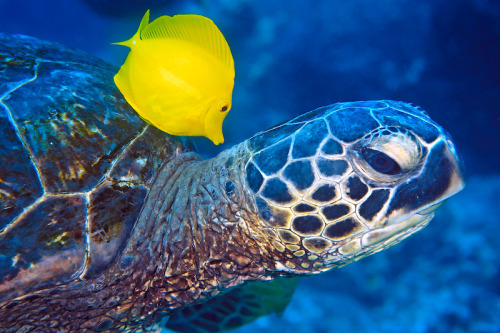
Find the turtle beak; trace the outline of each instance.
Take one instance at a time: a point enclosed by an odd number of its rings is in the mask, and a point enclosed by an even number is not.
[[[373,251],[379,251],[388,246],[397,243],[428,224],[434,216],[434,212],[443,204],[445,200],[462,190],[465,185],[463,178],[463,165],[455,150],[447,144],[437,144],[428,156],[429,163],[424,166],[423,173],[420,177],[421,182],[410,182],[401,186],[395,196],[397,203],[406,202],[410,207],[406,206],[398,207],[392,206],[392,214],[375,225],[374,229],[364,234],[361,241],[363,247],[374,246]],[[412,210],[411,205],[417,206]],[[344,250],[349,248],[347,244]]]
[[[451,140],[447,139],[445,142],[446,144],[443,150],[442,155],[443,162],[441,162],[441,165],[449,165],[448,170],[448,183],[447,187],[436,201],[439,205],[445,200],[450,197],[459,192],[465,187],[465,183],[463,174],[464,172],[464,166],[463,161],[456,150]],[[437,169],[437,172],[446,172],[446,170]],[[441,176],[446,179],[445,175]],[[424,208],[421,212],[425,210]]]
[[[449,194],[449,196],[453,195],[457,193],[462,190],[465,186],[464,175],[464,169],[465,171],[463,160],[460,155],[455,148],[453,142],[449,139],[447,139],[446,142],[447,149],[445,153],[445,158],[449,159],[451,164],[453,164],[453,173],[451,178],[452,180],[450,184],[450,189],[449,189],[452,193]]]
[[[421,171],[415,178],[399,185],[395,190],[394,195],[387,212],[387,220],[380,221],[377,225],[392,225],[397,224],[416,214],[423,216],[429,216],[447,199],[460,191],[464,188],[465,184],[463,176],[463,165],[455,150],[443,140],[436,143],[430,150],[426,159],[426,162]]]
[[[447,143],[448,148],[445,158],[447,158],[451,161],[449,162],[454,165],[453,170],[451,177],[450,186],[447,193],[448,197],[453,195],[461,191],[465,186],[464,175],[463,177],[464,170],[464,166],[463,161],[454,148],[454,147],[449,140]]]

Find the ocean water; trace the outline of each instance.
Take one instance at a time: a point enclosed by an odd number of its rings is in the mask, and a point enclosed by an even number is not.
[[[215,147],[205,138],[194,139],[199,151],[208,158],[264,129],[320,106],[343,101],[378,99],[404,100],[421,106],[452,135],[465,163],[467,184],[465,190],[448,201],[426,229],[390,249],[335,271],[303,279],[289,306],[281,316],[270,315],[237,330],[237,332],[271,332],[277,329],[286,332],[500,332],[500,118],[500,2],[490,0],[400,0],[349,0],[286,1],[276,0],[147,1],[23,0],[0,0],[0,32],[25,34],[60,43],[86,51],[118,66],[124,61],[128,49],[109,44],[127,39],[134,34],[146,9],[152,8],[152,19],[164,14],[197,13],[212,18],[227,38],[237,66],[232,110],[224,123],[225,145]]]

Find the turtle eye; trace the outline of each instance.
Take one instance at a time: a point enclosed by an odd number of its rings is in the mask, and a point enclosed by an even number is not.
[[[405,175],[418,169],[422,162],[423,148],[418,140],[413,134],[406,130],[395,127],[385,127],[374,130],[357,143],[348,149],[348,156],[352,162],[354,167],[365,177],[371,181],[382,183],[392,183],[401,180]]]
[[[370,166],[376,171],[383,174],[390,175],[396,175],[401,174],[402,170],[398,163],[393,159],[386,154],[382,152],[373,149],[367,148],[361,149],[361,155]]]

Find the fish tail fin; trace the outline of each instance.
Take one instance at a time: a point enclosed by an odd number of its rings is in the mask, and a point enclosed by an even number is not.
[[[141,38],[141,34],[144,29],[149,23],[150,10],[148,9],[142,19],[139,27],[136,33],[128,40],[121,42],[111,43],[111,44],[127,46],[127,47],[131,48],[135,41],[140,40]]]

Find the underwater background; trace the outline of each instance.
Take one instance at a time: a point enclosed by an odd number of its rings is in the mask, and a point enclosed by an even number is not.
[[[394,247],[335,271],[303,279],[288,308],[280,315],[271,315],[239,329],[235,332],[389,332],[500,332],[500,1],[484,0],[301,0],[201,0],[195,1],[165,0],[0,0],[0,32],[25,34],[83,50],[118,66],[124,61],[129,49],[109,44],[132,37],[146,9],[151,9],[151,18],[182,13],[198,13],[209,17],[217,24],[230,45],[236,65],[236,75],[232,109],[224,123],[225,144],[216,147],[206,138],[194,138],[199,151],[204,157],[210,157],[264,129],[318,107],[338,102],[377,99],[395,99],[413,103],[428,111],[431,117],[451,133],[466,165],[466,188],[447,202],[426,229]]]

